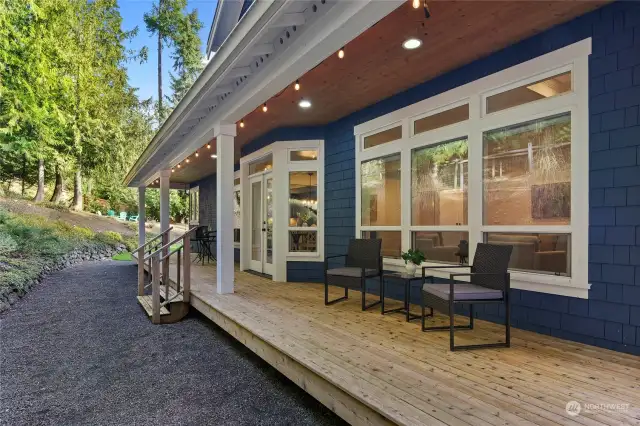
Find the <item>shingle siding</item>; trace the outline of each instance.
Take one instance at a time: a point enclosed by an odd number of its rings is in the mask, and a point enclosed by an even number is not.
[[[277,129],[245,146],[243,155],[277,140],[325,138],[325,255],[345,253],[349,239],[355,235],[355,151],[354,126],[422,100],[592,36],[592,54],[589,60],[590,160],[590,177],[589,279],[592,285],[588,300],[557,296],[521,290],[513,290],[512,322],[515,327],[616,350],[640,355],[640,61],[640,2],[616,2],[513,45],[491,55],[384,100],[323,127],[288,129]],[[302,281],[316,280],[321,272],[322,263],[288,262],[287,268],[290,278]],[[504,321],[504,308],[487,306],[477,308],[476,316],[496,322]],[[412,300],[418,302],[418,293]]]

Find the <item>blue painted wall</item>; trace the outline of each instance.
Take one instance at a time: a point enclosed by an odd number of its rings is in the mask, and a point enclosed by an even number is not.
[[[244,147],[243,156],[277,140],[297,140],[325,138],[325,254],[345,254],[349,238],[355,235],[355,151],[354,126],[414,103],[592,36],[593,52],[589,60],[590,74],[590,223],[589,278],[592,285],[588,300],[517,290],[513,292],[512,324],[516,327],[611,349],[640,355],[640,2],[617,2],[561,25],[394,96],[323,127],[276,129]],[[291,280],[300,281],[322,280],[322,263],[288,262],[287,269]],[[501,323],[504,317],[503,307],[488,305],[477,310],[476,316]]]
[[[355,234],[354,126],[403,107],[586,38],[593,37],[593,52],[590,58],[590,246],[589,273],[592,286],[588,300],[515,290],[513,296],[513,326],[567,339],[640,355],[640,53],[640,2],[617,2],[559,26],[362,110],[327,126],[325,130],[326,162],[325,167],[326,255],[345,253],[349,236]],[[477,313],[480,317],[501,323],[504,316],[502,306],[488,305]]]

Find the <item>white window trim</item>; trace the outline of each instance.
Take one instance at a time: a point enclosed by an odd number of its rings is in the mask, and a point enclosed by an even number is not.
[[[513,288],[588,299],[588,239],[589,207],[588,200],[589,164],[588,57],[591,52],[591,38],[581,41],[395,111],[354,127],[356,151],[355,156],[356,174],[356,238],[360,237],[363,230],[400,230],[402,234],[402,251],[411,247],[411,230],[420,230],[421,226],[411,226],[411,151],[415,148],[467,136],[469,146],[469,164],[482,164],[483,131],[533,120],[565,112],[571,112],[572,139],[571,150],[572,161],[571,168],[571,225],[547,228],[551,232],[571,232],[571,277],[511,271],[511,284]],[[401,153],[401,198],[403,207],[400,226],[361,226],[361,196],[360,165],[363,161]],[[486,97],[569,70],[572,70],[572,91],[556,96],[488,114],[485,114]],[[542,232],[546,228],[539,226],[485,226],[482,222],[482,167],[470,167],[468,178],[469,216],[466,226],[441,226],[443,230],[469,231],[470,255],[471,261],[477,243],[482,241],[482,233],[488,231],[528,231]],[[416,120],[469,102],[469,120],[414,135],[412,123]],[[363,150],[363,137],[399,124],[403,127],[402,139]],[[388,269],[401,269],[404,265],[401,259],[385,259],[384,264]],[[444,265],[433,274],[446,279],[453,270]],[[427,262],[424,266],[437,266],[441,264]]]

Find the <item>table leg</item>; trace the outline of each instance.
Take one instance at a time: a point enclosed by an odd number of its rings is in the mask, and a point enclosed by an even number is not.
[[[405,280],[405,303],[406,321],[409,322],[410,320],[410,314],[409,310],[410,304],[409,298],[410,300],[410,290],[411,286],[410,284],[410,280]]]

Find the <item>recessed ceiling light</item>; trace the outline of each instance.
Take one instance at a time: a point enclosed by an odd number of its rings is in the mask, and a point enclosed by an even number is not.
[[[404,41],[402,45],[404,49],[411,50],[416,49],[422,45],[422,41],[416,38],[410,38],[405,41]]]
[[[311,103],[310,101],[306,99],[302,99],[301,101],[300,99],[299,106],[302,108],[306,109],[311,107]]]

